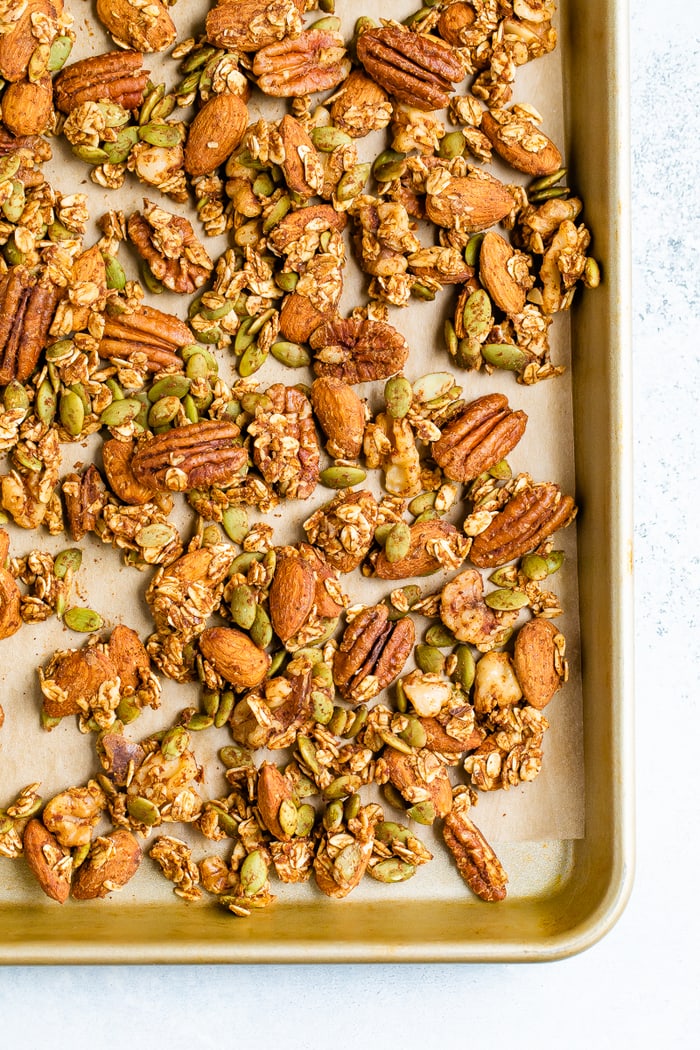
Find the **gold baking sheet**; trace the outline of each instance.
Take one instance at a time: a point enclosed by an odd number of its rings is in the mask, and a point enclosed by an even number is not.
[[[483,796],[472,816],[496,847],[510,877],[507,902],[486,905],[468,893],[443,849],[406,884],[389,887],[368,880],[344,902],[327,901],[312,886],[276,886],[277,904],[245,921],[235,920],[211,901],[185,905],[147,859],[127,888],[107,901],[58,906],[42,898],[22,862],[0,861],[0,960],[8,962],[108,962],[468,960],[552,958],[584,948],[607,929],[621,909],[631,881],[631,588],[628,233],[626,5],[607,0],[560,0],[560,45],[556,53],[517,71],[515,100],[532,102],[545,116],[544,129],[566,149],[570,185],[581,192],[605,281],[598,291],[581,295],[570,318],[557,318],[555,361],[568,364],[565,377],[525,389],[506,374],[457,376],[469,398],[499,388],[531,416],[526,436],[510,458],[514,468],[574,490],[581,508],[577,525],[557,535],[556,545],[567,550],[567,565],[554,586],[563,601],[571,680],[549,707],[544,773],[524,789]],[[2,643],[5,725],[0,736],[0,802],[7,802],[24,784],[41,779],[43,797],[95,774],[94,739],[80,735],[71,718],[47,735],[39,729],[40,697],[35,669],[57,648],[82,644],[82,639],[51,620]],[[108,627],[125,621],[145,638],[152,629],[142,598],[149,576],[124,567],[117,553],[88,537],[78,578],[83,603],[102,612]],[[428,371],[449,368],[439,332],[452,297],[448,291],[436,303],[391,313],[390,320],[407,335],[413,351],[405,372],[411,380]],[[131,180],[118,195],[98,190],[57,142],[50,178],[62,189],[88,192],[94,216],[117,206],[128,212],[158,193]],[[165,681],[161,711],[145,713],[130,729],[136,737],[169,723],[178,711],[196,701],[196,691]],[[224,782],[214,754],[229,738],[223,729],[197,736],[196,751],[209,770],[202,794],[221,794]],[[88,27],[79,4],[73,6],[80,38],[72,59],[112,47],[98,26]],[[182,3],[172,11],[182,39],[209,5]],[[347,580],[353,601],[369,602],[387,589],[373,580]],[[90,456],[90,448],[65,446],[63,473]],[[11,529],[13,555],[37,545],[36,537]],[[388,5],[384,15],[401,19],[416,6],[404,1]],[[285,510],[273,517],[276,543],[287,541]],[[153,301],[162,309],[184,313],[178,298],[165,295]],[[294,375],[266,366],[258,376],[263,384]],[[348,281],[343,307],[362,301],[359,287]],[[348,34],[362,5],[348,4],[343,27]],[[53,551],[67,545],[43,534],[41,542]],[[147,64],[157,81],[160,56],[148,56]],[[168,84],[174,83],[174,64],[169,62]],[[206,241],[207,249],[216,256],[217,242]],[[179,826],[163,830],[187,837]]]

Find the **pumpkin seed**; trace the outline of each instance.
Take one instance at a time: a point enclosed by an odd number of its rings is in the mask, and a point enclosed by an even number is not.
[[[453,646],[457,643],[454,634],[440,622],[431,626],[426,633],[426,642],[431,646],[441,648],[448,648]]]
[[[143,261],[140,267],[140,272],[142,281],[148,291],[152,294],[157,295],[161,294],[165,291],[165,287],[159,279],[155,275],[147,263]]]
[[[183,409],[186,417],[189,422],[196,423],[199,421],[199,412],[194,400],[191,395],[187,394],[182,400]]]
[[[309,30],[320,30],[338,33],[341,27],[341,20],[337,17],[329,16],[317,20],[309,26]]]
[[[498,480],[509,480],[512,476],[512,470],[506,459],[501,459],[489,469],[487,473],[492,477]]]
[[[344,735],[349,738],[355,737],[366,723],[368,715],[368,709],[364,704],[359,706],[346,727]]]
[[[292,342],[286,341],[279,341],[272,344],[270,348],[271,355],[278,361],[288,367],[294,368],[305,367],[309,365],[311,360],[310,354],[304,347]]]
[[[529,598],[525,593],[509,588],[500,588],[485,596],[484,600],[487,605],[494,610],[505,611],[516,610],[524,607],[529,604]]]
[[[241,376],[246,378],[257,372],[265,362],[269,353],[269,348],[255,342],[253,342],[245,351],[241,357],[238,366],[238,371]]]
[[[104,409],[100,416],[100,422],[104,425],[110,427],[117,427],[125,425],[136,420],[143,407],[142,402],[135,398],[122,398],[124,399],[113,401]]]
[[[336,188],[336,194],[337,200],[343,203],[354,198],[361,192],[371,173],[371,164],[367,163],[358,163],[351,169],[345,172],[339,181]]]
[[[119,130],[113,142],[105,142],[102,147],[107,155],[108,163],[115,164],[125,163],[132,149],[138,141],[139,137],[138,127],[132,126],[126,126]]]
[[[532,181],[528,187],[528,193],[533,192],[537,192],[550,188],[567,175],[567,168],[561,168],[555,172]]]
[[[300,734],[297,738],[297,746],[303,762],[314,774],[318,775],[321,769],[316,757],[316,750],[312,742],[307,736]]]
[[[170,374],[155,382],[148,391],[148,400],[153,404],[165,397],[173,397],[180,399],[186,395],[190,389],[191,383],[190,379],[180,374]]]
[[[434,806],[431,801],[427,800],[410,807],[407,811],[407,815],[418,823],[426,825],[430,825],[434,822],[436,815]]]
[[[226,508],[222,514],[222,524],[225,534],[235,543],[242,543],[250,529],[247,510],[244,506],[234,505]]]
[[[426,375],[422,377],[413,384],[413,389],[414,395],[418,401],[424,404],[432,402],[450,392],[455,384],[454,378],[451,373],[443,372],[434,372]]]
[[[344,812],[343,803],[339,800],[335,800],[328,803],[324,810],[322,820],[324,828],[331,834],[342,826]]]
[[[127,804],[127,810],[131,818],[139,823],[150,827],[155,825],[160,822],[160,813],[158,807],[151,801],[141,796],[136,796],[128,799]]]
[[[218,707],[214,716],[214,725],[217,729],[223,727],[228,721],[232,713],[235,702],[235,698],[234,693],[230,690],[226,690],[220,695]]]
[[[484,233],[478,233],[471,236],[468,241],[464,252],[464,256],[466,264],[473,267],[477,265],[480,253],[481,245],[484,238]]]
[[[399,735],[412,748],[421,748],[425,747],[427,740],[427,733],[422,723],[416,718],[409,718],[406,726]]]
[[[171,759],[179,757],[189,747],[190,739],[188,732],[183,725],[175,725],[166,731],[160,743],[160,749],[163,756],[167,759]]]
[[[467,694],[473,685],[475,674],[475,661],[470,647],[466,645],[460,645],[455,652],[455,665],[453,677]]]
[[[387,746],[405,754],[411,754],[413,750],[410,744],[400,737],[389,730],[382,727],[377,730],[378,735]]]
[[[271,643],[273,634],[271,622],[268,614],[261,604],[258,604],[256,611],[254,620],[249,632],[252,640],[259,648],[264,649]]]
[[[105,252],[101,253],[105,266],[106,282],[108,289],[123,291],[126,284],[126,274],[120,262],[116,257]]]
[[[389,379],[384,388],[384,397],[387,410],[392,417],[396,419],[405,417],[410,409],[413,398],[413,390],[411,384],[404,376],[399,375]]]
[[[372,165],[372,174],[377,182],[388,182],[393,181],[402,177],[406,170],[406,154],[404,153],[389,149],[382,152],[375,159]]]
[[[583,280],[585,288],[593,289],[599,286],[601,279],[600,267],[596,260],[591,257],[587,257],[584,265]]]
[[[359,467],[345,466],[336,465],[325,469],[319,474],[319,481],[323,486],[334,489],[344,489],[361,483],[365,480],[367,475],[365,470]]]
[[[228,745],[220,749],[219,753],[219,757],[226,768],[244,768],[253,766],[253,761],[252,754],[245,748],[235,745]]]
[[[292,837],[296,832],[298,820],[298,814],[297,807],[291,799],[283,799],[280,805],[277,817],[280,826],[285,834]]]
[[[292,199],[287,193],[277,200],[267,213],[262,223],[262,233],[267,234],[274,228],[289,211],[292,205]],[[260,239],[257,235],[256,242]]]
[[[510,344],[486,343],[481,346],[481,354],[486,363],[496,368],[517,372],[521,372],[529,360],[527,355],[516,346]]]
[[[412,877],[415,873],[416,869],[415,865],[395,857],[391,857],[380,861],[368,869],[370,876],[379,881],[384,883],[391,884],[405,881]]]
[[[239,573],[245,575],[249,570],[253,563],[261,561],[263,556],[261,552],[243,552],[235,558],[231,564],[229,571],[229,577]]]
[[[478,289],[469,296],[463,310],[463,326],[465,331],[470,339],[479,343],[483,342],[489,333],[493,324],[491,302],[488,295],[484,289]]]
[[[141,708],[136,702],[134,697],[123,697],[120,701],[115,711],[116,718],[124,724],[129,724],[137,719],[141,713]]]
[[[466,147],[466,140],[464,135],[460,130],[456,130],[445,135],[442,139],[439,146],[438,151],[439,156],[445,159],[451,160],[463,155]]]
[[[292,271],[283,271],[276,274],[274,279],[279,288],[283,291],[290,292],[295,289],[299,279],[299,275]]]
[[[189,731],[200,732],[213,726],[214,721],[213,717],[204,713],[195,712],[187,719],[186,727]]]
[[[330,731],[334,734],[338,736],[344,735],[344,731],[351,715],[346,709],[336,706],[333,711],[331,718],[327,724]]]
[[[105,150],[98,147],[94,147],[77,145],[72,145],[71,149],[74,155],[83,162],[96,165],[102,164],[108,160],[108,154]]]
[[[440,674],[444,671],[445,661],[445,657],[441,650],[431,645],[420,643],[415,648],[414,655],[416,663],[419,669],[425,673],[431,673]]]
[[[103,625],[103,619],[99,614],[90,609],[79,607],[73,607],[65,611],[63,621],[68,628],[77,632],[86,633],[91,633],[100,629]]]
[[[519,568],[528,579],[538,581],[544,580],[549,574],[549,570],[547,562],[547,558],[536,554],[530,554],[523,557]]]
[[[79,569],[82,562],[82,551],[78,548],[68,548],[58,553],[55,558],[53,571],[56,579],[64,579],[69,572],[76,573]]]
[[[361,807],[361,796],[357,793],[353,793],[350,797],[346,799],[343,805],[343,818],[345,822],[347,822],[355,818],[358,814]]]
[[[244,860],[239,871],[239,877],[242,893],[248,897],[254,896],[261,891],[267,882],[268,868],[263,853],[259,850],[253,850]]]
[[[408,510],[412,515],[417,516],[423,513],[424,511],[433,507],[436,499],[436,492],[432,491],[422,493],[410,501],[408,505]]]
[[[361,785],[361,778],[353,774],[341,774],[332,781],[323,791],[323,796],[327,801],[331,801],[343,799],[356,792]]]
[[[546,555],[547,564],[549,573],[552,574],[558,571],[562,566],[564,559],[564,552],[561,550],[553,550]]]
[[[172,396],[160,398],[156,403],[152,405],[147,417],[149,427],[155,430],[173,422],[176,418],[181,408],[181,402],[179,398]]]
[[[311,129],[310,136],[315,147],[322,152],[330,153],[341,146],[346,146],[352,143],[352,137],[338,128],[333,126],[324,126]]]
[[[85,419],[85,410],[82,399],[73,389],[62,391],[59,401],[58,410],[61,423],[70,436],[78,437],[82,431]]]
[[[395,808],[401,810],[405,810],[405,802],[402,795],[394,785],[388,782],[382,786],[382,792],[387,802]]]
[[[201,704],[205,714],[214,718],[218,709],[220,698],[219,691],[206,689],[202,692]]]
[[[333,703],[328,694],[320,690],[313,690],[311,694],[313,705],[312,712],[314,720],[318,723],[326,726],[330,721],[333,715]]]
[[[229,609],[233,622],[244,630],[248,630],[252,627],[258,607],[255,592],[246,584],[242,584],[232,590],[228,603]]]
[[[294,834],[298,837],[302,838],[308,836],[311,832],[314,826],[316,816],[314,807],[308,803],[304,803],[297,808],[296,815],[297,819]]]
[[[14,179],[21,166],[21,162],[19,152],[15,151],[0,158],[0,183],[7,182]]]
[[[400,521],[394,524],[389,531],[386,538],[384,546],[384,552],[388,562],[393,563],[398,562],[407,556],[411,545],[411,531],[409,525],[405,522]]]

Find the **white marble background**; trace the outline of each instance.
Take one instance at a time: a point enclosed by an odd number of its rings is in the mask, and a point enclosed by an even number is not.
[[[697,1047],[700,1012],[700,929],[697,770],[700,589],[694,492],[700,480],[700,384],[698,324],[700,309],[700,198],[696,175],[700,154],[700,42],[696,7],[685,0],[633,0],[631,22],[634,263],[634,336],[638,831],[637,877],[631,900],[617,926],[594,948],[569,960],[549,964],[314,967],[6,968],[0,970],[0,1046],[22,1050],[73,1050],[157,1046],[172,1050],[228,1049],[240,1045],[315,1050],[373,1045],[403,1048],[496,1045],[512,1038],[518,1047],[662,1046]]]

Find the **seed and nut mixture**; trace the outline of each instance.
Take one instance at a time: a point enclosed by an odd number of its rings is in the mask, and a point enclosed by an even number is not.
[[[89,56],[73,61],[75,5],[59,0],[0,0],[0,450],[0,640],[54,619],[86,639],[46,654],[37,670],[37,728],[46,733],[73,719],[95,755],[91,778],[44,798],[39,780],[19,786],[0,811],[0,855],[24,859],[45,894],[57,902],[103,897],[127,885],[145,856],[187,902],[209,895],[238,917],[273,903],[276,883],[314,882],[322,895],[344,899],[366,876],[383,883],[405,882],[433,857],[415,827],[433,828],[469,888],[485,902],[504,899],[508,875],[469,813],[481,794],[530,783],[543,768],[548,705],[569,675],[559,597],[549,587],[565,560],[554,535],[577,515],[573,496],[515,466],[529,415],[479,384],[486,376],[527,387],[562,374],[549,339],[554,317],[600,280],[579,198],[568,188],[561,154],[533,105],[516,99],[517,69],[556,48],[555,0],[429,0],[403,22],[359,16],[348,36],[331,0],[231,0],[199,4],[197,33],[182,40],[167,0],[98,0]],[[144,574],[143,598],[152,624],[148,637],[79,603],[85,538],[116,549],[105,557]],[[392,321],[405,306],[440,300],[442,370],[416,376],[418,351]],[[87,195],[49,184],[44,164],[65,149],[84,164],[110,209],[90,216]],[[197,701],[174,711],[163,703],[164,679]],[[362,302],[342,298],[350,265],[363,274]],[[216,768],[205,769],[197,741],[216,737]],[[119,190],[141,183],[141,205],[124,212]],[[140,734],[137,722],[147,708],[159,712],[159,729]],[[361,601],[368,580],[386,582],[381,601]],[[147,66],[159,52],[170,79],[156,82]],[[0,737],[20,699],[5,695]],[[43,549],[41,535],[66,540],[56,555]],[[216,798],[204,785],[218,775]]]

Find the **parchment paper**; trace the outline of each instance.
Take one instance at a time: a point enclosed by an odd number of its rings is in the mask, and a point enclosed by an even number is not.
[[[582,727],[575,525],[557,535],[555,545],[567,553],[563,569],[548,582],[559,596],[565,613],[556,623],[566,636],[570,678],[546,710],[552,727],[546,735],[543,773],[532,783],[506,792],[482,793],[473,818],[493,842],[544,841],[582,837],[584,828]],[[0,735],[0,806],[7,805],[26,784],[39,780],[45,800],[62,788],[82,783],[99,771],[92,735],[81,735],[73,718],[67,718],[49,734],[40,728],[41,697],[36,669],[58,648],[82,647],[85,637],[69,631],[55,618],[37,626],[24,625],[17,635],[0,643],[1,702],[6,716]],[[507,395],[512,407],[526,410],[529,420],[526,435],[508,459],[514,471],[528,471],[536,481],[555,480],[565,492],[574,492],[574,479],[568,317],[558,317],[552,329],[553,360],[568,367],[564,376],[529,387],[518,385],[510,373],[474,374],[453,370],[468,400],[498,389]],[[75,602],[99,611],[105,621],[105,636],[119,621],[130,625],[145,640],[154,628],[142,597],[152,573],[124,567],[120,553],[89,536],[79,545],[84,549]],[[89,168],[73,157],[64,141],[53,141],[54,159],[47,166],[48,180],[64,193],[86,192],[93,219],[117,207],[127,214],[141,207],[144,196],[190,218],[213,259],[226,246],[226,238],[206,239],[192,207],[175,204],[130,175],[122,191],[104,191],[89,180]],[[417,303],[404,309],[391,308],[389,320],[407,337],[412,352],[404,372],[411,381],[428,372],[451,368],[442,340],[442,320],[452,312],[455,292],[447,287],[433,303]],[[531,103],[544,115],[543,130],[564,150],[559,51],[517,70],[514,100]],[[163,680],[163,701],[159,711],[146,711],[127,731],[135,740],[172,723],[181,708],[198,705],[199,689]],[[266,519],[275,525],[275,543],[303,540],[300,523],[333,494],[319,486],[311,500],[284,504]],[[201,792],[206,798],[227,792],[217,751],[230,740],[227,729],[210,730],[194,735],[195,750],[208,771]],[[94,20],[93,5],[85,0],[71,0],[79,38],[69,61],[110,50],[115,46]],[[38,547],[55,552],[72,544],[68,537],[50,537],[45,529],[33,534],[10,525],[11,555],[18,556]],[[201,33],[208,3],[182,1],[170,11],[178,28],[178,40]],[[352,602],[372,603],[384,596],[392,586],[354,574],[342,578]],[[347,252],[349,260],[342,306],[343,313],[366,301],[365,281]],[[167,57],[148,55],[145,62],[153,80],[173,88],[180,78],[176,63]],[[64,446],[62,477],[77,464],[88,464],[101,443],[98,437],[88,442]],[[285,370],[270,358],[256,377],[262,386],[281,379],[289,383],[312,381],[310,372]],[[359,14],[379,15],[378,9],[336,0],[347,40]],[[255,91],[249,105],[250,119],[282,115],[285,104],[263,99]],[[167,293],[145,301],[184,317],[188,301]],[[416,2],[401,0],[381,5],[381,15],[399,20],[416,9]],[[383,147],[376,135],[358,143],[362,159],[372,159]],[[137,260],[125,244],[119,256],[130,277],[138,277]],[[420,582],[425,594],[438,590],[449,577],[441,573]],[[376,407],[383,383],[358,389]],[[489,169],[507,182],[521,181],[517,175],[494,164]],[[194,517],[190,511],[173,516],[189,535]],[[222,376],[235,376],[225,352],[220,355]],[[93,222],[84,241],[87,248],[100,236]],[[427,227],[419,233],[426,245],[434,243]],[[459,522],[463,514],[457,506],[449,518]],[[417,620],[419,638],[430,621]],[[419,829],[423,839],[429,840],[429,829]]]

